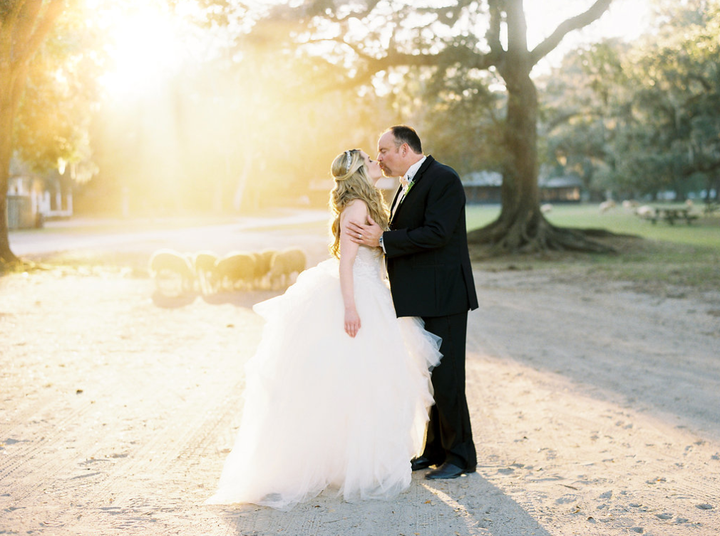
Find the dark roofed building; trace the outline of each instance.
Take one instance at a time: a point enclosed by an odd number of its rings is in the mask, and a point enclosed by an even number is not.
[[[502,176],[500,173],[492,171],[476,171],[468,174],[462,177],[462,180],[468,203],[501,203],[501,194]]]
[[[479,171],[466,174],[462,179],[468,203],[480,204],[485,203],[492,204],[501,203],[501,194],[502,176],[499,172],[489,171]],[[579,177],[572,175],[539,179],[540,202],[549,202],[564,203],[581,201],[582,182]]]
[[[581,202],[581,192],[583,185],[581,179],[575,175],[568,175],[564,176],[539,179],[540,195],[540,202],[568,203]]]

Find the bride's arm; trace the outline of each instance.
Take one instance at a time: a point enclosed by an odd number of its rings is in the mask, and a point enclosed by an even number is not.
[[[361,321],[356,309],[354,292],[353,271],[353,265],[360,245],[350,239],[345,223],[351,221],[364,222],[368,213],[367,206],[364,201],[357,199],[346,206],[340,217],[340,249],[339,272],[340,284],[345,310],[345,330],[351,337],[355,337],[361,326]]]

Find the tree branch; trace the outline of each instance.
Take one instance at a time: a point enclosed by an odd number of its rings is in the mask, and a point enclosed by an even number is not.
[[[26,1],[27,0],[17,0],[11,7],[2,21],[2,26],[12,27],[18,15],[22,9]]]
[[[483,70],[495,65],[496,59],[493,54],[482,54],[463,44],[452,44],[435,54],[412,54],[400,52],[391,48],[384,57],[375,57],[368,54],[356,44],[346,41],[341,35],[333,38],[315,39],[307,41],[306,44],[329,42],[334,42],[348,47],[360,58],[365,61],[366,66],[364,70],[374,73],[398,66],[424,66],[447,65],[461,62],[463,66]]]
[[[594,114],[590,113],[580,110],[575,110],[559,114],[554,118],[548,119],[546,123],[545,129],[548,133],[552,133],[556,128],[568,122],[575,117],[594,117],[592,116],[600,117],[599,114]]]
[[[506,51],[503,47],[500,39],[501,29],[505,7],[505,0],[488,0],[489,11],[490,15],[490,23],[486,35],[486,39],[490,48],[490,53],[485,60],[486,66],[477,66],[481,69],[486,69],[492,66],[496,66],[500,72],[503,70],[503,65],[506,55]]]
[[[12,49],[14,28],[18,17],[25,4],[26,0],[18,0],[11,8],[3,19],[0,24],[0,55],[1,61],[11,62],[11,53]]]
[[[491,54],[480,54],[475,51],[463,46],[450,46],[437,54],[409,54],[391,50],[386,56],[380,58],[364,55],[365,60],[353,78],[347,78],[345,82],[340,84],[334,84],[328,89],[337,90],[347,90],[371,83],[373,76],[377,73],[395,67],[405,66],[412,67],[435,67],[439,65],[449,66],[453,64],[460,63],[465,67],[475,68],[484,70],[493,65],[493,58]],[[338,38],[333,40],[346,44],[353,48],[349,43],[345,43]],[[326,90],[320,89],[319,94]],[[320,42],[329,40],[316,40]]]
[[[456,0],[455,4],[445,7],[423,7],[415,8],[415,11],[422,14],[428,13],[436,15],[436,20],[451,27],[453,27],[460,19],[460,14],[467,8],[473,4],[476,0]]]
[[[331,22],[342,23],[352,18],[362,20],[371,14],[381,0],[369,0],[363,10],[359,11],[352,11],[343,17],[336,16],[335,9],[331,11],[328,7],[328,3],[323,0],[316,0],[311,2],[309,6],[306,6],[298,12],[301,16],[297,19],[309,21],[316,17],[320,17]],[[278,11],[286,12],[287,6],[282,5],[277,7]]]
[[[390,67],[397,66],[425,66],[448,65],[461,62],[462,66],[484,70],[496,64],[497,59],[494,54],[482,54],[464,45],[454,44],[448,46],[436,54],[409,54],[391,50],[385,57],[372,60],[376,71],[384,70]]]
[[[44,14],[35,27],[25,44],[20,51],[16,60],[17,63],[23,63],[29,59],[39,47],[53,28],[55,22],[65,8],[66,0],[52,0],[48,5]],[[39,18],[39,6],[34,12],[33,23]],[[38,2],[42,6],[42,0]]]
[[[23,55],[23,51],[37,21],[39,12],[42,7],[42,0],[25,0],[21,9],[18,13],[14,24],[10,31],[12,32],[11,43],[11,56],[10,60],[13,68],[22,62]]]
[[[364,60],[368,61],[372,61],[376,59],[365,52],[356,44],[346,41],[343,36],[335,36],[337,37],[329,38],[311,39],[303,43],[306,44],[316,44],[321,43],[334,42],[340,45],[343,45],[349,48],[359,57]]]
[[[492,52],[499,55],[503,50],[500,38],[503,8],[502,10],[502,0],[488,0],[490,16],[490,23],[486,34],[486,38]]]
[[[561,23],[551,35],[535,47],[531,53],[531,66],[536,64],[540,60],[557,47],[564,37],[570,32],[584,27],[590,24],[599,18],[610,6],[612,0],[596,0],[594,4],[585,12],[572,18],[568,19]]]
[[[505,10],[507,22],[508,46],[508,53],[512,54],[514,59],[520,56],[525,56],[527,52],[527,23],[524,11],[522,0],[505,0],[506,5]]]

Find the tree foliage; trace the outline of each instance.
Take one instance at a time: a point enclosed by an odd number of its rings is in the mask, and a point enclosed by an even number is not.
[[[80,4],[74,4],[72,9],[68,10],[61,16],[38,54],[30,62],[24,95],[20,102],[15,124],[15,149],[17,156],[39,172],[57,168],[59,160],[71,163],[84,163],[92,168],[90,143],[88,129],[92,111],[98,100],[98,79],[102,71],[100,63],[104,60],[100,28],[86,20],[87,13]]]
[[[101,56],[97,54],[99,47],[95,45],[100,38],[98,30],[87,23],[82,0],[5,0],[0,3],[0,263],[9,264],[17,262],[9,247],[6,212],[7,206],[6,199],[11,158],[15,154],[36,170],[43,171],[57,167],[60,159],[69,162],[87,162],[90,156],[87,129],[89,113],[94,99],[95,80]]]
[[[538,80],[541,91],[540,131],[544,149],[540,158],[545,165],[559,175],[575,174],[582,179],[586,190],[595,198],[604,197],[604,190],[608,187],[605,178],[615,165],[612,149],[618,118],[627,99],[628,84],[620,60],[620,55],[628,46],[617,40],[608,40],[572,51],[565,56],[560,66]]]
[[[590,186],[610,190],[624,197],[655,195],[664,190],[672,190],[681,195],[717,184],[720,173],[720,74],[717,59],[720,55],[720,5],[717,1],[689,0],[681,4],[666,2],[658,5],[656,32],[631,46],[610,41],[567,56],[564,68],[554,73],[552,82],[548,83],[548,108],[546,118],[550,159],[568,166],[589,161]],[[580,67],[590,84],[579,84],[576,91],[568,91],[577,82],[572,76]],[[552,97],[562,93],[567,96],[561,101]]]
[[[687,192],[689,179],[701,177],[709,182],[717,177],[720,170],[720,73],[717,60],[720,55],[720,2],[694,0],[673,8],[668,6],[660,11],[662,25],[655,41],[646,43],[628,57],[628,65],[635,65],[631,72],[631,82],[635,88],[632,104],[632,116],[622,138],[627,144],[618,144],[616,148],[621,164],[617,178],[647,194],[665,188],[682,194]]]
[[[18,261],[10,249],[9,245],[7,219],[7,193],[10,162],[14,147],[14,126],[19,105],[24,92],[32,59],[52,29],[57,19],[65,8],[65,2],[61,0],[7,0],[0,3],[0,264],[13,264]]]

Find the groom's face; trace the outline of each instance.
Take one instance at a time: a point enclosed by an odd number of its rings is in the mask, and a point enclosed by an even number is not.
[[[407,148],[404,144],[399,147],[396,146],[396,139],[391,130],[382,135],[378,142],[378,154],[377,159],[382,169],[385,176],[390,177],[396,177],[404,175],[408,168],[405,157],[407,153]]]

